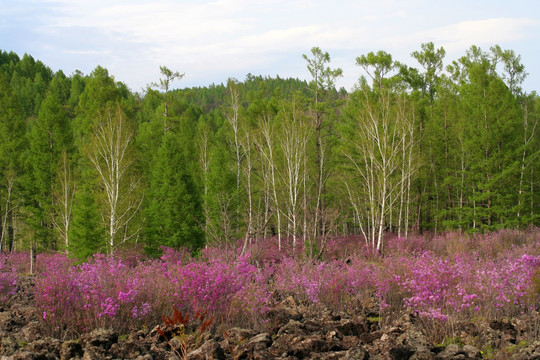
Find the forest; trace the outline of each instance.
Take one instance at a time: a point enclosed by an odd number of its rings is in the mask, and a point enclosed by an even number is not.
[[[301,246],[307,257],[318,258],[326,251],[329,240],[336,236],[358,235],[372,250],[383,253],[385,234],[392,233],[403,239],[413,234],[438,234],[450,230],[468,234],[539,226],[540,174],[538,123],[540,115],[540,96],[522,91],[521,85],[528,74],[517,53],[494,46],[487,50],[473,46],[458,60],[445,59],[445,50],[427,42],[411,54],[417,67],[409,67],[383,50],[357,56],[356,63],[363,74],[352,91],[335,88],[336,79],[345,75],[341,69],[332,67],[330,55],[316,46],[303,56],[311,81],[248,74],[243,81],[231,78],[227,83],[186,89],[181,84],[183,73],[161,66],[161,77],[138,94],[99,65],[89,74],[56,72],[29,54],[0,53],[0,251],[63,252],[81,260],[98,252],[111,254],[121,248],[144,248],[148,254],[159,255],[162,247],[187,248],[194,254],[206,246],[237,247],[241,252],[261,238],[272,238],[278,248]]]

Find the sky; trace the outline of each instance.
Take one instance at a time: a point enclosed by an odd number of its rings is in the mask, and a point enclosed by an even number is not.
[[[394,59],[412,66],[419,66],[410,54],[419,49],[422,43],[432,42],[446,50],[445,65],[462,56],[471,45],[477,45],[487,52],[494,44],[518,53],[529,75],[522,86],[525,91],[540,91],[540,0],[454,0],[450,1],[432,0],[216,0],[0,0],[0,50],[29,54],[55,71],[61,70],[69,76],[76,70],[89,74],[99,65],[107,68],[115,80],[125,82],[132,91],[142,92],[150,83],[159,81],[161,64],[186,75],[172,84],[173,89],[224,83],[231,77],[244,81],[247,74],[310,79],[302,54],[309,54],[312,47],[317,46],[331,55],[331,67],[343,69],[343,76],[336,84],[350,91],[363,73],[355,59],[371,51],[383,50],[391,54]]]

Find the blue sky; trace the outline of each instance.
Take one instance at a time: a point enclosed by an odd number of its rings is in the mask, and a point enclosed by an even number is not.
[[[445,65],[462,56],[471,45],[477,45],[487,51],[491,45],[499,44],[503,49],[512,49],[520,55],[529,75],[522,87],[527,91],[540,90],[540,2],[536,0],[492,1],[458,0],[450,1],[428,0],[338,0],[328,1],[306,0],[217,0],[207,1],[163,0],[0,0],[0,49],[30,54],[56,71],[62,69],[68,76],[77,69],[88,75],[97,65],[105,66],[116,80],[125,82],[133,91],[141,91],[146,85],[159,79],[159,66],[163,65],[187,75],[173,87],[203,86],[224,82],[231,76],[243,81],[246,74],[310,78],[301,54],[308,54],[314,45],[331,54],[332,66],[342,68],[345,76],[336,84],[350,90],[363,71],[354,63],[357,57],[370,51],[385,50],[397,60],[413,66],[417,65],[409,55],[424,43],[431,41],[446,49]]]

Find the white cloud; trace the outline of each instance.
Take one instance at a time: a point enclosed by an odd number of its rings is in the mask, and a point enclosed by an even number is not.
[[[187,83],[205,85],[210,78],[220,81],[226,77],[250,72],[255,74],[308,76],[301,54],[308,53],[311,46],[319,46],[333,57],[335,65],[344,68],[345,77],[338,83],[349,89],[362,71],[354,65],[356,57],[370,51],[385,50],[401,61],[410,60],[410,52],[419,48],[421,43],[432,41],[438,46],[444,46],[450,59],[462,55],[471,44],[483,46],[499,43],[510,49],[516,41],[529,41],[540,34],[538,16],[524,6],[518,8],[496,3],[490,9],[501,7],[497,14],[471,7],[467,14],[438,6],[426,0],[359,0],[355,1],[341,0],[330,2],[318,0],[108,0],[40,0],[40,11],[34,11],[33,18],[39,17],[39,21],[28,22],[27,27],[38,27],[36,39],[25,39],[28,47],[42,44],[40,49],[24,49],[47,63],[47,58],[72,64],[78,68],[92,69],[100,63],[119,79],[136,89],[159,77],[159,65],[164,65],[187,74],[180,87]],[[24,4],[25,0],[10,0],[16,9],[20,1]],[[467,0],[456,0],[456,7],[465,4]],[[10,11],[19,14],[24,13],[22,5],[20,11]],[[38,54],[41,49],[46,56]],[[530,52],[537,46],[532,44]]]
[[[540,27],[540,22],[536,20],[528,18],[502,18],[495,18],[460,22],[450,25],[416,32],[399,36],[384,38],[383,42],[392,47],[416,45],[432,41],[438,45],[442,45],[449,51],[466,49],[471,45],[483,46],[520,40],[530,35],[532,31],[537,31]]]

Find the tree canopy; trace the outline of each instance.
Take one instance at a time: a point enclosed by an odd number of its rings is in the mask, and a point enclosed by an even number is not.
[[[67,252],[83,259],[95,251],[114,252],[117,248],[140,243],[153,255],[163,246],[186,247],[195,252],[209,242],[241,247],[262,237],[276,236],[276,241],[294,244],[303,243],[306,253],[313,257],[324,251],[327,239],[333,235],[363,234],[367,245],[383,252],[383,234],[390,231],[404,237],[412,233],[452,231],[474,232],[539,225],[540,182],[539,137],[540,99],[536,92],[526,93],[521,88],[527,73],[518,53],[495,45],[486,51],[474,45],[460,58],[447,61],[445,49],[426,42],[410,55],[418,66],[408,66],[383,50],[359,54],[355,62],[365,73],[351,92],[335,88],[336,79],[347,74],[331,65],[330,54],[315,46],[303,58],[311,80],[249,75],[242,81],[231,79],[228,83],[172,90],[170,84],[185,75],[162,65],[162,77],[138,95],[98,65],[90,74],[55,72],[31,55],[0,51],[0,251],[29,248]]]

